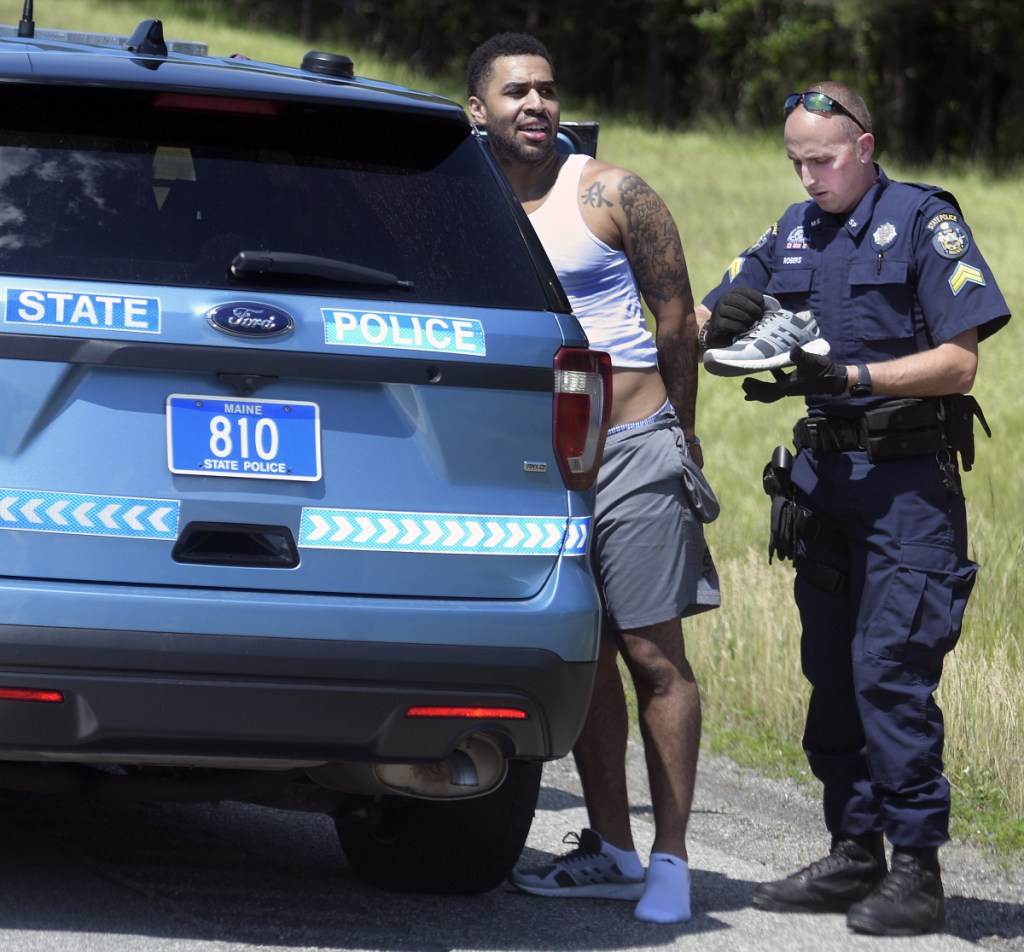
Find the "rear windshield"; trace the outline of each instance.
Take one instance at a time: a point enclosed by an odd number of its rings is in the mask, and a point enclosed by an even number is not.
[[[254,103],[240,116],[238,103],[136,91],[4,85],[0,147],[0,274],[235,289],[245,286],[302,293],[343,293],[472,306],[545,309],[544,291],[511,209],[467,127],[395,111],[302,104]],[[231,274],[239,252],[276,252],[299,259],[291,274],[272,268],[259,274]],[[303,255],[372,270],[372,280],[343,278],[302,267]]]

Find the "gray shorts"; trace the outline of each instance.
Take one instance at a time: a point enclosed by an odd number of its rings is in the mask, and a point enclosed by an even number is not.
[[[591,539],[591,555],[602,592],[605,610],[614,628],[628,631],[704,611],[721,605],[718,576],[703,530],[684,493],[682,457],[688,454],[684,434],[673,413],[646,425],[609,434],[598,476],[594,527]]]

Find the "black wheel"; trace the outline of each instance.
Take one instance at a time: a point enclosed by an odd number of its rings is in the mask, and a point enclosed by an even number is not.
[[[370,884],[392,891],[474,895],[491,890],[504,880],[519,858],[532,822],[540,787],[542,764],[538,762],[509,761],[506,779],[493,793],[467,800],[433,801],[397,796],[366,798],[358,809],[334,817],[338,838],[350,866],[359,877]]]

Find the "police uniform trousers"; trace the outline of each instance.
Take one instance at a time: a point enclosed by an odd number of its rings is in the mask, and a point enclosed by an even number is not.
[[[802,669],[812,688],[803,743],[812,771],[824,785],[824,818],[831,833],[855,835],[881,830],[895,846],[936,847],[948,840],[950,788],[943,774],[943,718],[934,698],[946,655],[959,639],[964,612],[978,567],[968,559],[965,508],[958,472],[943,474],[934,455],[870,462],[865,451],[818,453],[804,449],[795,460],[793,474],[797,501],[835,532],[798,540],[795,597],[802,625]],[[833,569],[843,584],[827,585],[805,567],[816,564]]]

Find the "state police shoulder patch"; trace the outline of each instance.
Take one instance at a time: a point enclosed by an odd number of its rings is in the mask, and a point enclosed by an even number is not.
[[[932,233],[932,245],[936,252],[943,257],[953,260],[961,258],[970,249],[970,238],[966,230],[955,216],[942,216],[942,220],[933,219],[928,226]]]
[[[764,246],[769,239],[777,232],[777,223],[775,223],[764,232],[756,242],[743,252],[742,257],[752,254]]]

